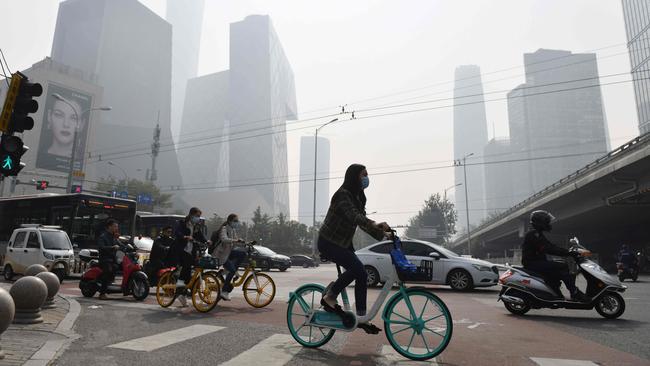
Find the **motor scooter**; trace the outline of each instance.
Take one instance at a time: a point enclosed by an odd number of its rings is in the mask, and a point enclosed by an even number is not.
[[[618,277],[620,282],[624,282],[624,280],[628,278],[636,282],[638,278],[638,265],[631,265],[631,266],[621,262],[617,262],[617,271]]]
[[[592,253],[580,245],[577,237],[570,240],[572,245],[569,250],[575,258],[579,273],[583,275],[587,282],[586,295],[587,299],[583,302],[567,300],[557,288],[546,281],[541,274],[532,271],[519,266],[505,266],[509,269],[500,276],[499,281],[502,287],[498,301],[503,301],[505,308],[512,313],[518,315],[523,315],[531,309],[540,309],[544,308],[555,309],[559,308],[589,310],[595,309],[601,316],[611,319],[620,317],[625,312],[625,303],[623,298],[620,294],[627,289],[615,276],[610,275],[596,263],[588,258]]]
[[[121,293],[125,296],[132,295],[136,300],[141,301],[145,299],[148,295],[150,290],[147,276],[138,262],[137,254],[136,253],[137,249],[130,244],[120,244],[116,256],[116,264],[121,266],[122,274],[122,280],[121,284],[109,284],[107,293]],[[90,267],[83,274],[79,283],[79,287],[84,297],[93,297],[101,286],[101,282],[102,270],[97,260],[94,259],[89,262]]]

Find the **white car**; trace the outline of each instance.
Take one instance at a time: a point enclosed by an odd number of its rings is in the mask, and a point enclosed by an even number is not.
[[[467,290],[477,287],[486,287],[496,285],[499,277],[497,266],[489,262],[472,258],[463,257],[447,249],[433,243],[411,239],[403,239],[402,244],[402,249],[408,260],[419,266],[422,260],[433,261],[433,277],[430,284],[449,285],[456,290]],[[356,254],[364,265],[368,278],[368,286],[375,286],[381,282],[385,282],[394,268],[391,260],[390,251],[393,247],[392,241],[383,241],[358,250]]]
[[[56,227],[27,224],[22,226],[21,228],[15,229],[9,241],[7,249],[4,267],[4,279],[11,280],[15,274],[23,274],[30,265],[36,264],[40,264],[44,266],[50,271],[56,274],[62,283],[64,277],[69,275],[74,263],[74,256],[73,247],[67,233]]]

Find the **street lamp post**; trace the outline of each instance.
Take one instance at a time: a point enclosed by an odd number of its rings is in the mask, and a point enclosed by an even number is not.
[[[108,164],[112,166],[116,167],[121,170],[124,175],[125,185],[128,183],[128,176],[125,170],[120,166],[116,164],[112,161],[107,161],[107,165]]]
[[[462,183],[458,183],[454,185],[444,189],[444,199],[446,202],[447,198],[447,191],[454,188],[459,186],[464,184]]]
[[[315,130],[315,135],[314,166],[313,192],[313,220],[312,227],[314,231],[313,234],[312,253],[312,257],[315,257],[317,245],[317,231],[315,230],[316,226],[316,193],[317,171],[317,164],[318,138],[318,134],[319,130],[328,125],[339,120],[336,118],[322,125]]]
[[[78,141],[78,137],[79,123],[84,114],[96,110],[105,111],[109,111],[113,108],[104,106],[105,107],[91,108],[83,111],[80,115],[73,104],[59,94],[57,93],[53,93],[52,96],[71,107],[77,119],[75,127],[74,126],[73,143],[71,157],[69,167],[68,178],[66,188],[67,192],[65,193],[70,193],[72,189],[72,185],[74,170],[74,163],[76,159],[76,153]],[[90,117],[89,120],[90,123]]]
[[[467,182],[466,165],[466,159],[474,155],[474,152],[464,156],[463,159],[464,181],[465,194],[466,216],[467,225],[468,245],[468,254],[471,258],[471,232],[469,216],[469,202]]]

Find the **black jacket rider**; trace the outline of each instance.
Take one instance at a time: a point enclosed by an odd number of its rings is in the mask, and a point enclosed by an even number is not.
[[[119,244],[118,240],[114,236],[113,234],[105,230],[98,238],[99,262],[102,263],[113,263],[116,261],[115,256],[115,251],[113,247],[114,246]]]
[[[556,246],[547,239],[541,231],[533,229],[526,234],[522,248],[522,263],[525,267],[532,262],[547,261],[546,255],[553,255],[565,257],[569,255],[569,250]]]

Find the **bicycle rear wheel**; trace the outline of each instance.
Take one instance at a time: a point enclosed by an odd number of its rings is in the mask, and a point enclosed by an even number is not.
[[[207,273],[203,272],[199,278],[197,278],[192,289],[192,302],[195,309],[200,312],[204,313],[208,312],[214,308],[218,302],[221,290],[220,289],[220,282],[217,276],[211,273]]]
[[[245,281],[243,285],[243,291],[245,299],[248,304],[256,308],[262,308],[270,304],[274,299],[276,292],[276,287],[272,278],[268,275],[264,273],[252,273]]]
[[[168,271],[161,276],[158,281],[156,289],[156,297],[157,301],[160,306],[165,308],[171,306],[175,299],[176,287],[176,281],[173,275],[172,276],[172,271]]]
[[[406,297],[399,293],[392,297],[384,311],[384,325],[387,339],[396,351],[407,358],[420,361],[430,359],[442,353],[451,340],[453,328],[452,318],[449,310],[443,301],[431,292],[421,289],[407,289]]]
[[[299,288],[294,292],[289,301],[287,309],[287,324],[293,338],[300,344],[306,347],[313,348],[321,347],[331,340],[336,330],[307,325],[307,322],[311,313],[320,307],[320,301],[324,288],[319,285],[311,284],[313,285],[305,285]]]

